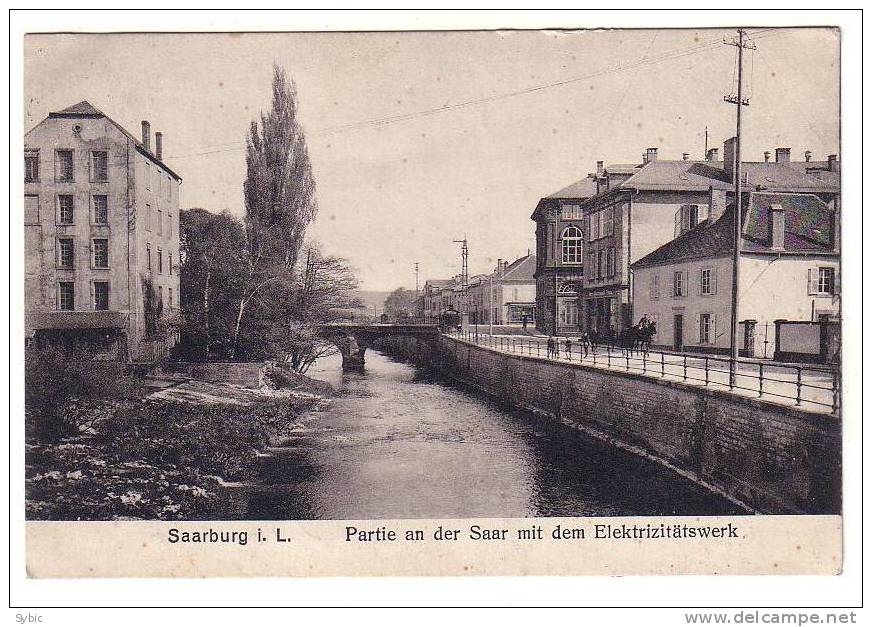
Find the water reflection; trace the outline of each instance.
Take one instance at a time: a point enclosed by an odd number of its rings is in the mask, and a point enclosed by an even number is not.
[[[605,445],[548,420],[510,410],[476,394],[453,387],[371,350],[367,352],[366,373],[342,373],[339,358],[320,361],[309,375],[331,382],[341,392],[328,409],[306,415],[288,440],[261,461],[260,485],[250,497],[248,517],[265,519],[327,519],[566,516],[604,515],[713,514],[741,513],[736,507],[650,462]]]

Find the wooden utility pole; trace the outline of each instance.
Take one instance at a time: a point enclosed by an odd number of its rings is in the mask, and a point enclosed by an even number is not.
[[[743,97],[743,51],[747,48],[754,49],[754,44],[747,42],[744,30],[740,28],[736,39],[730,41],[724,40],[725,44],[737,47],[738,53],[737,88],[736,94],[724,96],[724,101],[736,105],[736,135],[733,172],[735,185],[734,192],[735,205],[733,231],[731,314],[729,380],[730,390],[736,386],[736,375],[738,355],[738,311],[740,252],[742,235],[742,214],[741,191],[742,180],[741,135],[742,107],[750,105],[748,99]]]
[[[465,235],[463,240],[454,240],[454,243],[461,243],[461,249],[462,266],[461,281],[462,293],[461,302],[461,324],[468,324],[469,309],[468,296],[468,242]]]

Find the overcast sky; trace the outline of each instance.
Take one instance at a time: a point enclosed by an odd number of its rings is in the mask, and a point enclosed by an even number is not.
[[[328,252],[349,258],[366,290],[414,287],[413,263],[420,262],[421,278],[448,278],[460,270],[459,247],[451,240],[469,237],[471,273],[488,271],[498,258],[513,260],[535,246],[530,215],[539,199],[587,175],[600,159],[608,163],[638,162],[645,147],[659,147],[660,158],[680,159],[682,151],[702,159],[705,126],[714,147],[735,132],[735,109],[722,101],[734,81],[735,48],[720,43],[735,32],[711,30],[635,31],[136,35],[31,35],[25,41],[25,126],[28,130],[51,112],[86,99],[137,136],[142,118],[164,133],[164,160],[183,177],[181,205],[243,215],[244,139],[250,120],[269,105],[272,62],[281,64],[298,85],[301,120],[308,138],[321,211],[309,232]],[[839,41],[836,31],[799,29],[760,32],[747,66],[751,104],[743,116],[743,157],[762,161],[762,151],[788,145],[798,160],[808,148],[817,160],[839,151]],[[392,123],[359,124],[398,116]]]

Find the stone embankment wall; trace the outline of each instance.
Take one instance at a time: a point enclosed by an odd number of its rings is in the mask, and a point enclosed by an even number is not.
[[[229,383],[257,389],[261,384],[261,371],[264,366],[263,362],[167,362],[161,365],[161,369],[166,371],[185,375],[192,378],[213,383]]]
[[[838,417],[810,412],[678,382],[657,380],[637,374],[600,370],[578,364],[556,363],[534,357],[506,354],[442,336],[436,361],[445,375],[514,406],[543,413],[571,427],[650,458],[758,513],[839,513],[841,508],[841,423]]]

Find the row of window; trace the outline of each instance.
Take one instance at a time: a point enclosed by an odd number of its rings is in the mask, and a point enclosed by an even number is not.
[[[164,177],[157,166],[151,166],[148,162],[144,162],[144,174],[143,178],[145,183],[145,187],[147,191],[151,191],[153,187],[152,177],[156,178],[157,184],[157,191],[159,195],[165,195],[166,199],[171,199],[172,193],[172,178],[168,175]]]
[[[588,268],[590,271],[588,274],[588,281],[592,282],[597,280],[610,279],[616,275],[616,250],[614,246],[596,251],[590,251],[588,254]]]
[[[161,247],[156,248],[157,256],[157,274],[162,274],[164,270],[164,255]],[[146,243],[146,267],[149,272],[153,270],[152,259],[152,254],[151,243]],[[173,274],[173,257],[172,252],[167,252],[167,267],[169,276]]]
[[[74,149],[59,149],[54,152],[55,157],[54,170],[54,177],[57,182],[75,182]],[[109,170],[109,153],[105,149],[104,150],[90,151],[89,160],[88,177],[91,182],[107,182]],[[40,151],[35,149],[27,149],[25,153],[25,183],[40,183]],[[172,181],[168,174],[165,179],[160,173],[156,167],[154,171],[157,178],[158,191],[165,194],[167,198],[171,198],[172,188]],[[152,190],[152,168],[146,162],[144,179],[146,190]]]
[[[808,295],[832,295],[836,292],[835,283],[836,279],[835,268],[831,266],[824,266],[808,269]],[[701,268],[697,274],[697,294],[705,296],[717,294],[717,268]],[[689,273],[685,269],[672,272],[672,287],[671,294],[672,298],[688,296],[690,290]],[[654,273],[650,276],[649,291],[649,296],[652,301],[661,298],[660,274]]]
[[[608,207],[608,208],[593,212],[586,216],[587,241],[594,241],[601,238],[614,235],[614,207]]]
[[[59,310],[68,311],[72,311],[76,310],[76,296],[75,283],[71,281],[60,281],[58,284],[58,295],[57,304]],[[94,311],[107,311],[110,307],[109,302],[110,286],[108,281],[92,281],[92,295],[93,299],[92,306]],[[174,306],[174,298],[173,287],[168,287],[168,303],[171,310]],[[159,302],[163,303],[163,287],[158,287],[158,298]]]
[[[696,279],[698,288],[696,292],[700,295],[713,295],[717,293],[717,268],[703,268],[698,271]],[[680,270],[672,273],[672,284],[671,297],[684,297],[688,295],[690,288],[688,271]],[[650,276],[649,291],[649,296],[651,300],[655,300],[661,297],[660,279],[660,275],[655,273]]]
[[[108,238],[93,238],[91,242],[91,267],[98,269],[109,269],[109,249]],[[57,264],[59,268],[70,269],[75,268],[75,242],[73,238],[61,237],[58,240],[58,257]],[[164,251],[159,246],[156,250],[156,266],[157,274],[164,274]],[[148,271],[153,271],[151,243],[146,243],[146,266]],[[167,274],[173,275],[173,252],[167,251],[166,256]]]
[[[103,269],[109,269],[109,250],[108,239],[102,238],[95,238],[91,240],[91,262],[92,268]],[[67,238],[63,237],[58,239],[58,259],[57,264],[59,268],[70,269],[75,268],[75,243],[73,238]]]
[[[173,237],[173,217],[168,211],[164,217],[164,211],[159,208],[155,214],[150,204],[145,204],[145,230],[151,232],[156,218],[156,230],[158,235],[163,235],[165,230],[169,237]],[[67,194],[58,194],[57,199],[57,206],[56,223],[66,225],[75,224],[76,214],[75,196]],[[109,210],[108,195],[91,195],[91,219],[93,224],[109,224]],[[25,195],[25,224],[36,224],[40,223],[39,214],[39,195]]]
[[[60,149],[55,151],[54,177],[57,182],[75,182],[74,151],[70,149]],[[90,151],[89,162],[89,181],[94,182],[108,182],[108,150]],[[25,182],[31,183],[40,182],[40,155],[39,150],[26,150],[25,155]]]

